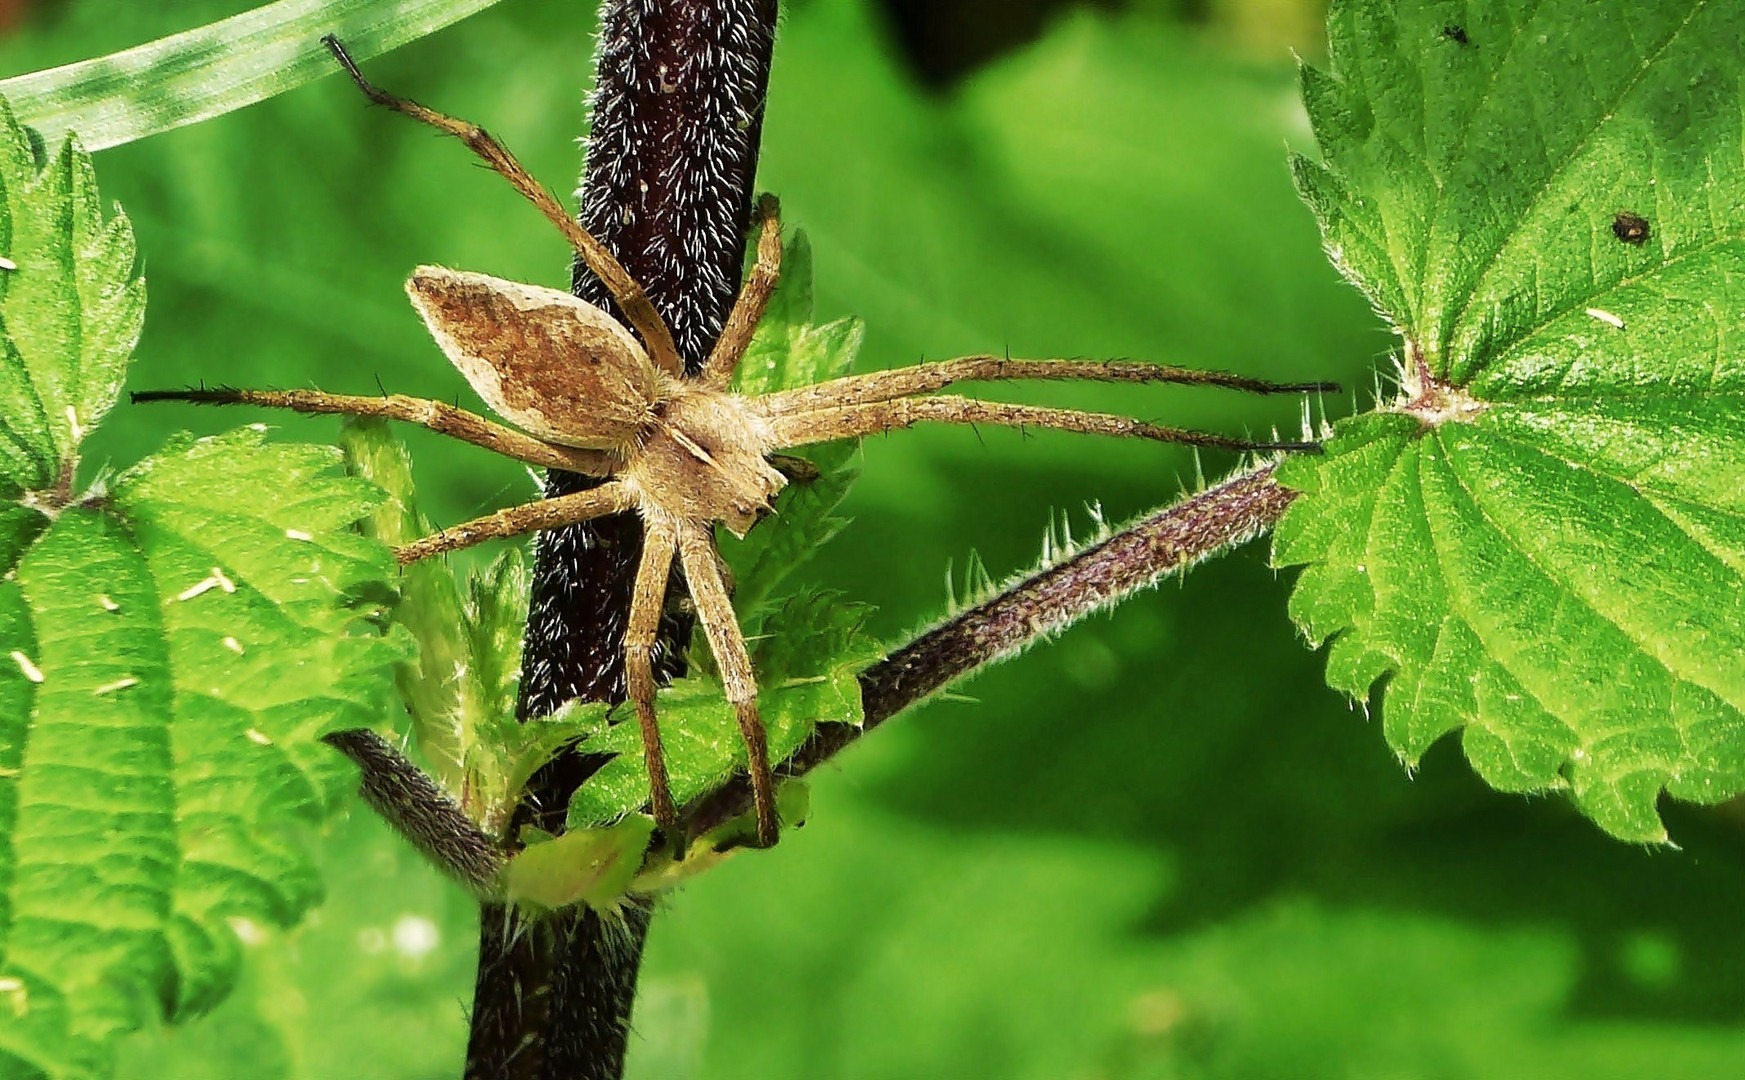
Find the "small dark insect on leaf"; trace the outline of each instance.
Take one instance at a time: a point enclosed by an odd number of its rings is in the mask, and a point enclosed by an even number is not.
[[[1645,243],[1650,235],[1650,225],[1647,219],[1630,211],[1619,211],[1613,221],[1612,230],[1617,239],[1628,244],[1639,246]]]
[[[1456,24],[1447,24],[1442,29],[1440,35],[1443,39],[1454,42],[1463,46],[1470,44],[1470,39],[1466,29]]]

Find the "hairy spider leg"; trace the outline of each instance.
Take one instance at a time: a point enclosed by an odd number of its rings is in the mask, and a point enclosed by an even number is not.
[[[757,325],[761,320],[779,278],[782,257],[779,204],[774,195],[766,194],[759,199],[757,214],[761,222],[755,262],[751,272],[745,281],[720,335],[710,353],[700,374],[703,384],[721,390],[727,386],[750,344]]]
[[[561,231],[576,253],[607,288],[632,328],[639,332],[655,365],[675,377],[683,376],[683,363],[669,329],[646,293],[609,250],[573,218],[554,195],[534,178],[496,138],[478,125],[432,110],[414,101],[385,92],[368,81],[335,36],[329,34],[322,39],[362,93],[372,101],[459,139],[516,189]]]
[[[395,549],[396,560],[403,565],[489,541],[572,525],[598,517],[630,510],[636,506],[635,497],[621,481],[610,481],[593,488],[515,506],[459,524]]]
[[[635,580],[625,639],[625,662],[627,693],[633,704],[641,735],[650,787],[652,813],[671,843],[681,843],[677,835],[678,811],[671,794],[655,707],[656,684],[653,669],[653,653],[658,638],[659,620],[666,595],[667,584],[679,537],[677,521],[657,512],[644,515],[643,549]]]
[[[246,405],[284,409],[309,414],[333,414],[386,419],[414,424],[534,466],[562,469],[599,477],[611,475],[615,461],[606,452],[554,445],[444,402],[395,394],[379,396],[345,395],[310,390],[284,391],[219,388],[172,391],[144,391],[130,394],[131,402],[173,401],[219,405]]]
[[[758,846],[769,847],[778,841],[780,828],[766,733],[757,708],[757,689],[748,648],[729,597],[711,527],[687,522],[680,524],[679,553],[699,621],[703,627],[722,680],[724,693],[732,707],[746,748],[757,822]]]
[[[774,393],[757,400],[759,406],[771,415],[885,401],[935,391],[961,381],[1078,380],[1133,383],[1169,383],[1210,386],[1260,394],[1339,393],[1337,382],[1278,383],[1218,371],[1205,371],[1133,361],[1059,360],[1019,360],[983,354],[845,377]]]
[[[1248,441],[1215,434],[1156,425],[1119,415],[981,400],[951,395],[939,395],[818,409],[772,417],[771,424],[777,445],[784,448],[884,432],[924,422],[1031,427],[1093,434],[1144,438],[1157,441],[1239,451],[1316,450],[1317,444],[1298,441]]]

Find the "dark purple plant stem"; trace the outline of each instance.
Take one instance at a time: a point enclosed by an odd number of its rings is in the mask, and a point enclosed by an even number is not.
[[[1171,573],[1183,572],[1206,558],[1258,536],[1276,524],[1297,494],[1275,482],[1272,464],[1234,476],[1133,523],[1058,564],[1041,571],[912,639],[860,675],[864,723],[823,725],[777,772],[797,777],[826,762],[880,724],[962,676],[1012,656],[1062,630],[1084,616],[1113,605]],[[750,810],[751,790],[742,774],[692,808],[687,822],[692,836],[712,830]]]
[[[776,17],[776,0],[608,0],[603,4],[592,122],[582,193],[582,222],[611,248],[660,308],[689,367],[698,368],[726,320],[739,284]],[[605,919],[585,909],[540,920],[501,905],[486,904],[482,913],[480,953],[466,1075],[476,1079],[615,1080],[621,1075],[639,964],[652,909],[632,904],[621,919]],[[623,698],[622,640],[642,534],[634,517],[620,517],[542,534],[537,546],[520,703],[523,720],[549,714],[570,699],[617,702]],[[523,820],[557,832],[570,796],[596,765],[582,755],[566,754],[541,771],[531,783]],[[656,669],[666,678],[683,670],[684,619],[664,619]],[[549,497],[578,490],[591,482],[574,474],[552,473],[546,482]],[[579,265],[574,273],[575,293],[603,305],[605,293]]]

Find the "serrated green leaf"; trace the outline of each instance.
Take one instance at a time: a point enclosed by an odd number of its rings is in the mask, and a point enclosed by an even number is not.
[[[418,653],[396,669],[396,685],[411,717],[413,737],[431,771],[453,791],[460,790],[464,773],[460,682],[466,670],[460,589],[453,572],[441,560],[425,560],[400,569],[399,598],[394,607],[393,620],[411,633]],[[408,543],[435,531],[418,507],[409,456],[385,420],[350,418],[341,428],[340,441],[348,471],[384,490],[388,499],[363,523],[366,534],[392,546]]]
[[[1745,790],[1745,495],[1744,305],[1735,282],[1745,263],[1745,162],[1738,154],[1745,8],[1685,0],[1652,3],[1494,0],[1451,14],[1446,5],[1413,0],[1347,0],[1331,9],[1329,71],[1304,70],[1301,84],[1325,161],[1293,163],[1300,189],[1320,220],[1329,255],[1405,338],[1403,392],[1378,415],[1342,424],[1325,457],[1287,463],[1279,478],[1304,492],[1275,535],[1277,565],[1306,564],[1291,612],[1316,644],[1330,639],[1328,682],[1358,697],[1385,674],[1384,732],[1409,763],[1445,732],[1459,728],[1471,763],[1494,786],[1515,792],[1564,787],[1601,827],[1625,840],[1665,840],[1655,803],[1660,794],[1711,803]]]
[[[758,701],[772,761],[781,761],[799,748],[821,723],[860,723],[863,716],[858,673],[881,652],[861,631],[869,608],[844,601],[834,593],[813,591],[790,598],[768,621],[768,633],[753,643],[753,659],[760,685]],[[696,674],[659,691],[656,708],[673,798],[681,807],[745,770],[746,753],[735,712],[715,678]],[[572,797],[567,820],[570,829],[599,827],[638,811],[650,798],[639,730],[624,710],[593,704],[572,706],[557,716],[564,739],[577,740],[578,751],[613,755]]]
[[[321,896],[307,848],[307,829],[334,810],[350,785],[350,769],[316,740],[325,730],[374,724],[383,712],[382,680],[399,650],[366,626],[349,592],[390,572],[387,552],[347,528],[374,500],[362,483],[334,475],[338,455],[318,448],[266,444],[256,430],[176,445],[121,477],[107,499],[63,511],[20,560],[0,627],[9,661],[0,694],[22,703],[22,728],[4,730],[0,787],[11,807],[0,815],[0,880],[7,888],[0,977],[20,980],[27,1000],[60,1003],[0,1032],[0,1047],[52,1076],[100,1072],[109,1040],[158,1017],[197,1015],[222,998],[236,974],[237,950],[228,920],[242,916],[288,926]]]
[[[399,665],[395,681],[411,716],[414,737],[432,773],[484,828],[501,835],[527,778],[564,742],[577,736],[550,718],[537,724],[520,724],[516,712],[529,591],[528,571],[520,547],[510,547],[485,569],[461,580],[443,560],[426,560],[401,568],[400,595],[392,620],[412,632],[418,655]],[[402,544],[436,531],[418,508],[408,455],[385,421],[353,419],[342,428],[341,440],[350,470],[384,489],[390,499],[366,525],[366,532],[391,544]]]
[[[69,135],[44,163],[35,162],[30,136],[0,99],[0,253],[17,267],[0,273],[0,455],[0,495],[70,486],[80,440],[102,420],[118,396],[125,366],[142,327],[145,300],[144,281],[135,272],[135,249],[131,226],[123,213],[105,222],[89,157]]]
[[[735,712],[718,683],[704,676],[680,680],[659,692],[656,703],[672,794],[680,806],[716,788],[745,768],[746,755]],[[861,716],[859,686],[854,665],[846,664],[838,670],[761,691],[759,704],[772,760],[778,761],[794,753],[820,723],[859,723]],[[609,724],[601,734],[583,740],[577,748],[583,752],[614,755],[572,796],[567,819],[567,829],[596,828],[635,813],[649,802],[649,787],[637,724],[632,720]],[[609,710],[596,704],[576,711],[577,723],[601,722]]]
[[[25,121],[54,138],[71,129],[80,131],[93,151],[115,146],[242,108],[338,71],[334,60],[320,40],[325,33],[338,35],[356,60],[365,60],[431,33],[494,4],[496,0],[280,0],[241,14],[111,55],[0,81],[0,93],[12,99]]]
[[[0,392],[6,406],[0,518],[0,918],[0,1073],[55,1078],[107,1075],[115,1037],[131,1030],[204,1012],[229,992],[240,956],[231,919],[291,925],[321,896],[307,842],[351,787],[351,768],[317,740],[324,731],[378,722],[385,706],[385,676],[402,650],[378,630],[392,554],[351,529],[380,499],[367,483],[339,475],[335,450],[266,443],[259,427],[211,439],[175,438],[162,452],[85,493],[75,487],[78,444],[115,401],[144,310],[126,217],[103,221],[89,160],[70,137],[40,168],[26,135],[0,107],[0,202],[15,270],[0,270]]]

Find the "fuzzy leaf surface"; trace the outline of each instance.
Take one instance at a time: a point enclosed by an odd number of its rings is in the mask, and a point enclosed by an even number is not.
[[[379,499],[370,485],[338,474],[339,454],[324,448],[269,444],[257,428],[199,441],[183,437],[119,476],[82,491],[77,486],[80,443],[115,402],[143,314],[144,290],[126,217],[102,218],[90,160],[70,138],[42,160],[0,101],[0,249],[17,269],[0,271],[0,444],[0,946],[0,1076],[75,1078],[107,1075],[116,1036],[141,1027],[201,1014],[223,998],[236,978],[239,949],[232,920],[292,925],[322,894],[307,841],[351,785],[350,768],[316,740],[326,730],[377,722],[396,649],[371,623],[393,561],[385,547],[351,530]]]
[[[1341,424],[1324,457],[1289,462],[1279,479],[1305,493],[1277,529],[1275,563],[1307,564],[1290,605],[1312,642],[1329,642],[1328,682],[1357,697],[1386,676],[1382,723],[1390,744],[1409,763],[1456,729],[1476,770],[1500,790],[1565,789],[1605,831],[1629,841],[1665,841],[1658,796],[1714,803],[1745,787],[1745,419],[1745,292],[1745,158],[1739,153],[1745,8],[1699,0],[1486,0],[1457,12],[1419,0],[1344,0],[1329,12],[1329,69],[1304,68],[1301,85],[1324,160],[1293,162],[1299,189],[1319,218],[1328,254],[1405,339],[1402,394],[1378,413]]]

